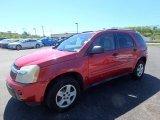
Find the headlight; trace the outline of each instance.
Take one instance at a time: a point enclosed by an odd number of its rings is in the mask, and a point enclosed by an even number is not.
[[[29,65],[31,66],[27,66],[21,67],[21,69],[17,71],[17,72],[16,80],[14,81],[21,83],[33,83],[37,82],[38,77],[39,75],[40,67],[37,65]]]

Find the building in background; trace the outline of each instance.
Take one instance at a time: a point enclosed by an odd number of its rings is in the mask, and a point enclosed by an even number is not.
[[[60,39],[65,39],[78,33],[63,33],[61,34],[51,34],[51,38],[53,39],[57,39],[55,40]]]

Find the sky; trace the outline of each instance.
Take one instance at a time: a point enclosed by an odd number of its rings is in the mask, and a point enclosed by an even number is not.
[[[94,31],[104,29],[108,29],[114,27],[142,26],[160,25],[160,0],[0,0],[0,31],[4,32],[9,31],[21,33],[25,30],[31,34],[35,34],[33,28],[37,28],[36,29],[38,35],[42,35],[42,26],[44,27],[44,31],[45,35],[60,33],[76,32],[76,23],[78,23],[79,28],[79,32],[86,31]]]

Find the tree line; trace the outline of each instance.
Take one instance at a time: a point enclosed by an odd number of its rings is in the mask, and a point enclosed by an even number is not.
[[[26,32],[24,32],[21,34],[9,32],[0,32],[0,38],[10,38],[14,39],[25,38],[40,38],[40,36],[36,35],[32,35]]]
[[[143,26],[141,27],[127,27],[127,29],[129,29],[137,31],[143,35],[143,36],[151,38],[151,40],[153,40],[160,41],[160,27],[158,26]]]
[[[139,32],[144,36],[150,38],[152,39],[150,40],[156,41],[160,41],[160,27],[158,26],[140,26],[136,27],[126,27],[126,29],[129,29],[134,30]],[[5,38],[16,38],[14,39],[19,38],[38,38],[41,36],[33,35],[32,35],[26,32],[23,32],[22,34],[7,32],[8,33],[4,32],[0,32],[0,37]]]

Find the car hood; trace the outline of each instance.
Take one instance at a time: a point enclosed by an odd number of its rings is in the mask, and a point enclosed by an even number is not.
[[[40,66],[40,67],[44,67],[49,65],[58,63],[66,61],[73,59],[77,56],[77,53],[73,52],[61,51],[56,50],[51,48],[52,49],[48,49],[35,52],[31,54],[26,55],[19,58],[15,61],[15,64],[20,67],[28,65],[34,65],[36,64]]]
[[[13,41],[4,41],[6,42],[1,42],[1,44],[7,44],[15,42]]]
[[[13,43],[9,43],[9,45],[16,45],[21,43],[18,42],[11,42]]]
[[[9,44],[9,42],[1,42],[0,44]]]
[[[1,45],[10,44],[8,43],[0,43]]]

